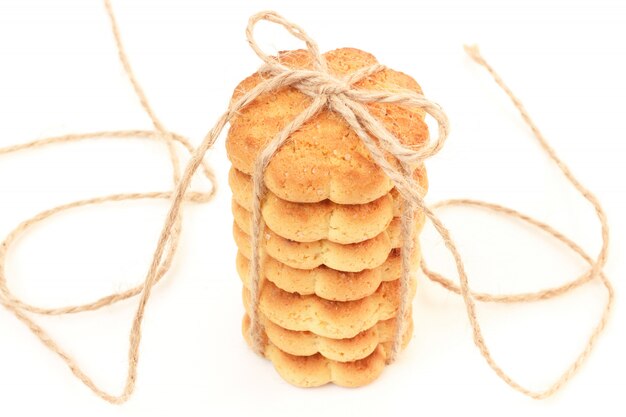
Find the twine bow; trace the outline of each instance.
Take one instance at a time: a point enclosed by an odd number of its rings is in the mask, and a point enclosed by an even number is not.
[[[166,129],[152,109],[129,64],[109,0],[104,0],[121,62],[143,108],[153,122],[154,131],[119,131],[64,135],[0,149],[0,155],[57,143],[96,138],[143,137],[162,140],[167,144],[172,163],[175,189],[171,192],[119,194],[74,202],[45,211],[19,225],[0,246],[0,303],[26,324],[42,343],[59,356],[82,382],[101,398],[112,403],[122,403],[129,399],[135,387],[143,316],[153,287],[168,271],[179,241],[182,203],[186,201],[203,202],[210,200],[215,192],[215,181],[212,173],[203,160],[205,153],[216,141],[228,121],[260,95],[288,86],[296,88],[312,98],[310,106],[287,124],[279,134],[261,151],[255,163],[253,177],[253,224],[250,292],[253,303],[251,334],[256,352],[261,349],[258,313],[260,271],[259,258],[259,244],[262,221],[260,203],[264,192],[263,173],[272,157],[289,136],[323,108],[329,109],[341,116],[356,133],[381,169],[387,174],[403,198],[401,303],[398,314],[399,323],[389,361],[397,357],[408,304],[408,281],[411,275],[409,257],[412,247],[413,212],[422,210],[438,232],[454,259],[459,277],[459,285],[428,269],[422,259],[421,270],[432,280],[463,297],[475,343],[491,368],[510,386],[528,396],[539,399],[550,396],[571,378],[590,353],[609,316],[613,300],[613,288],[602,271],[608,252],[608,227],[605,215],[597,199],[578,181],[545,140],[519,101],[481,56],[475,47],[466,48],[469,55],[490,72],[496,82],[511,99],[543,149],[573,185],[594,208],[600,221],[603,243],[599,255],[593,259],[574,242],[548,225],[516,211],[499,205],[473,200],[448,200],[429,207],[423,201],[420,188],[412,178],[412,168],[438,152],[443,145],[448,133],[448,121],[441,108],[418,93],[406,92],[397,93],[363,90],[354,87],[354,83],[385,68],[378,64],[360,70],[344,78],[337,78],[328,73],[325,62],[315,42],[299,27],[273,12],[262,12],[251,17],[246,32],[251,48],[265,63],[261,69],[268,77],[229,106],[198,147],[194,150],[187,139]],[[8,287],[4,267],[9,247],[25,229],[63,210],[111,201],[130,200],[144,198],[164,198],[172,201],[148,271],[143,284],[125,292],[112,294],[90,303],[56,308],[42,308],[25,303],[12,294]],[[555,382],[543,391],[532,391],[515,382],[492,358],[483,338],[475,311],[475,300],[491,302],[527,302],[551,298],[565,293],[594,279],[599,279],[607,289],[608,296],[605,308],[584,349],[575,360]],[[560,286],[529,293],[496,295],[471,292],[462,259],[447,229],[433,212],[434,208],[460,205],[484,208],[522,220],[553,236],[582,257],[590,266],[587,272],[574,280]],[[65,352],[28,314],[59,315],[97,309],[136,295],[140,297],[130,334],[127,375],[123,391],[117,396],[99,388],[70,355]],[[366,104],[372,102],[400,104],[422,108],[438,122],[438,138],[417,150],[406,147],[367,111]],[[313,59],[313,70],[294,69],[284,66],[276,58],[266,55],[258,46],[253,35],[254,26],[262,19],[281,25],[291,34],[304,42]],[[191,180],[200,167],[213,186],[209,192],[188,191]],[[181,175],[174,146],[181,143],[192,155]],[[400,170],[387,161],[385,154],[390,154],[400,162]]]

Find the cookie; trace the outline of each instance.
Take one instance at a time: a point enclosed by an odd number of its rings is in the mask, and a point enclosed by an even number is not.
[[[313,242],[298,242],[283,238],[266,227],[261,238],[262,249],[275,259],[291,267],[301,269],[312,269],[322,265],[341,271],[354,272],[375,268],[383,264],[392,250],[401,246],[401,223],[399,218],[394,218],[389,227],[375,237],[362,242],[342,245],[328,240],[321,240]],[[250,228],[249,213],[235,205],[233,210],[235,218],[233,229],[233,235],[239,249],[246,257],[250,258],[251,252],[249,230],[243,230],[242,227]],[[423,221],[417,221],[414,236],[415,237],[423,225]],[[418,218],[423,220],[423,214]]]
[[[252,216],[250,212],[240,205],[233,199],[231,202],[231,210],[233,214],[235,222],[240,229],[249,235],[251,232],[251,224]],[[278,232],[268,223],[263,214],[263,220],[271,232],[283,238],[297,242],[304,243],[312,243],[316,241],[327,240],[334,243],[338,243],[344,245],[349,245],[353,243],[360,243],[377,236],[377,234],[367,239],[360,239],[354,242],[342,243],[324,237],[315,240],[303,239],[298,236],[292,237],[286,236],[280,232]],[[400,237],[401,221],[399,217],[391,217],[390,221],[381,230],[378,234],[385,232],[389,235],[393,245],[397,244]],[[416,213],[416,222],[415,226],[418,232],[421,230],[425,221],[424,213]],[[358,230],[351,230],[346,227],[346,230],[353,235],[358,235]],[[308,232],[303,227],[301,234],[307,234]],[[280,215],[278,215],[275,223],[280,223]],[[346,209],[346,216],[349,216],[348,212]],[[294,205],[299,203],[290,203]]]
[[[361,204],[373,201],[388,193],[393,187],[392,182],[373,160],[369,152],[355,133],[342,118],[329,110],[322,110],[289,137],[287,141],[274,155],[264,174],[264,182],[269,190],[283,200],[310,203],[319,202],[327,199],[340,204]],[[227,154],[233,166],[240,171],[250,175],[258,154],[287,124],[308,107],[312,99],[294,88],[288,87],[263,94],[244,108],[232,119],[226,142]],[[416,107],[387,103],[370,103],[365,105],[373,116],[379,119],[389,131],[397,137],[403,145],[414,148],[424,146],[429,138],[428,128],[424,120],[424,111]],[[338,77],[343,77],[359,69],[377,63],[373,55],[357,49],[341,48],[324,54],[330,73]],[[390,69],[384,69],[354,84],[358,88],[383,91],[409,91],[421,93],[419,85],[409,75]],[[297,50],[279,54],[278,59],[285,65],[297,68],[311,68],[311,56],[307,51]],[[233,101],[240,97],[263,80],[264,74],[255,73],[240,83],[233,94]],[[399,163],[389,154],[387,159],[399,169]],[[418,180],[422,172],[421,168],[414,172]]]
[[[355,243],[372,238],[384,230],[389,224],[393,218],[401,215],[401,199],[395,188],[388,193],[370,203],[360,204],[339,204],[326,200],[316,203],[295,203],[280,199],[273,192],[268,192],[262,202],[262,212],[264,220],[270,229],[279,235],[288,239],[303,242],[307,242],[325,239],[341,244]],[[247,211],[251,211],[251,200],[252,184],[251,177],[231,167],[229,174],[229,184],[235,201]],[[427,178],[425,174],[421,177],[424,181],[422,187],[427,188]]]
[[[335,361],[327,358],[318,353],[308,356],[298,356],[284,352],[265,337],[263,345],[263,355],[270,360],[281,377],[289,383],[299,387],[313,387],[320,386],[330,383],[346,387],[357,387],[366,385],[377,379],[384,369],[391,346],[389,342],[378,344],[372,353],[362,359],[346,362]],[[245,340],[251,345],[248,329],[249,323],[245,319],[242,328]],[[411,332],[406,333],[401,347],[407,347]]]
[[[262,316],[261,321],[265,338],[280,350],[291,355],[300,356],[310,356],[318,354],[328,359],[339,362],[351,362],[365,358],[375,351],[378,345],[392,342],[396,331],[397,320],[394,318],[378,322],[375,326],[360,333],[353,338],[337,339],[326,338],[307,331],[294,331],[285,329],[273,323]],[[410,339],[413,329],[413,322],[409,311],[406,324],[404,339]],[[249,331],[250,319],[246,313],[243,327],[244,331]]]
[[[243,206],[246,210],[251,211],[252,189],[252,180],[250,176],[242,172],[231,166],[228,179],[229,184],[233,197],[239,205]],[[396,189],[392,188],[388,194],[393,200],[393,216],[397,217],[401,215],[402,205],[402,201],[401,197]],[[333,207],[341,208],[352,204],[337,204],[327,199],[317,203],[300,203],[309,205],[309,207],[313,207],[320,203],[329,204]],[[426,172],[424,169],[423,174],[420,178],[424,182],[420,184],[426,191],[428,187],[428,182]],[[267,194],[275,197],[278,202],[288,202],[279,198],[269,190]],[[357,204],[362,206],[370,203]],[[279,212],[282,206],[278,206]]]
[[[358,272],[346,272],[338,271],[322,265],[313,269],[298,269],[290,267],[276,260],[270,256],[264,256],[261,261],[261,276],[275,284],[279,288],[287,292],[303,295],[315,295],[321,298],[333,301],[354,301],[368,296],[376,291],[382,282],[398,280],[401,275],[401,249],[393,249],[384,263],[379,267]],[[236,263],[238,274],[244,285],[248,285],[249,261],[242,253],[238,251]],[[413,265],[416,270],[420,260],[419,244],[416,244],[413,254]]]
[[[399,292],[400,286],[399,280],[382,283],[376,291],[370,296],[354,301],[339,302],[326,300],[313,295],[304,296],[284,291],[265,279],[261,284],[259,299],[259,311],[269,320],[283,328],[296,331],[308,331],[321,336],[337,339],[351,338],[364,331],[374,326],[380,321],[392,318],[397,314],[400,302]],[[250,302],[249,291],[244,286],[243,293],[244,306],[249,310]],[[411,300],[415,292],[416,282],[414,278],[411,282],[410,295]]]

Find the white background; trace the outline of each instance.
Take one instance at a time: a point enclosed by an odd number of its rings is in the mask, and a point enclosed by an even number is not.
[[[226,158],[223,137],[206,158],[215,168],[222,186],[215,202],[186,209],[182,245],[170,275],[156,290],[147,310],[136,393],[126,405],[112,406],[94,396],[6,310],[0,308],[0,414],[6,416],[47,415],[83,416],[332,415],[448,415],[453,412],[489,415],[624,415],[625,349],[623,291],[626,194],[625,177],[626,130],[624,126],[626,7],[622,1],[299,1],[117,1],[113,3],[135,72],[166,127],[191,137],[197,145],[229,101],[233,87],[260,64],[245,42],[244,29],[250,13],[271,8],[303,26],[326,50],[348,45],[371,51],[382,62],[416,77],[427,95],[444,106],[453,124],[446,150],[429,162],[430,201],[453,197],[483,198],[516,207],[553,223],[594,255],[599,249],[599,228],[593,213],[542,154],[508,101],[483,71],[464,55],[461,44],[474,41],[519,96],[558,151],[605,205],[612,228],[611,254],[606,270],[616,285],[617,299],[612,318],[593,355],[570,384],[549,400],[534,401],[512,390],[495,376],[476,350],[460,299],[423,279],[414,306],[416,336],[397,364],[388,368],[374,384],[356,390],[330,386],[305,391],[284,383],[269,363],[254,356],[242,341],[240,283],[235,272]],[[150,127],[119,66],[101,1],[1,0],[0,5],[0,146],[65,132]],[[117,203],[63,214],[31,230],[10,253],[6,269],[10,287],[21,297],[38,305],[53,306],[84,302],[142,281],[167,207],[167,202]],[[19,222],[46,208],[76,199],[118,192],[164,190],[170,187],[166,154],[161,144],[135,140],[87,142],[0,157],[0,232],[4,236]],[[519,381],[534,388],[546,387],[581,349],[604,304],[607,294],[594,282],[559,300],[516,306],[480,305],[478,312],[495,358]],[[585,270],[581,261],[554,242],[515,223],[476,211],[449,211],[441,214],[459,242],[474,289],[495,292],[525,291],[562,283]],[[134,299],[94,313],[40,320],[102,387],[117,393],[122,388],[130,322],[136,304]],[[429,228],[421,241],[430,265],[451,275],[454,269],[440,242]],[[266,26],[258,34],[268,52],[300,46],[282,31]]]

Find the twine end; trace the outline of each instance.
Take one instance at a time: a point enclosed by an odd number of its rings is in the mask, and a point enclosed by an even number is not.
[[[480,63],[483,60],[481,55],[480,52],[478,45],[474,44],[469,45],[467,43],[464,47],[465,52],[476,62]]]

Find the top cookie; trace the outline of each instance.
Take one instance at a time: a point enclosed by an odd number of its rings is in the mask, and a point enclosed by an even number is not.
[[[340,204],[361,204],[370,202],[384,195],[394,187],[391,181],[376,164],[356,134],[341,117],[328,110],[323,110],[292,135],[275,155],[267,167],[264,178],[266,187],[281,198],[293,202],[312,203],[327,199]],[[257,155],[284,127],[311,103],[311,98],[295,89],[290,87],[263,94],[247,106],[232,120],[226,143],[228,157],[236,169],[251,175]],[[428,129],[424,119],[424,111],[418,108],[393,104],[371,103],[366,106],[373,115],[406,146],[419,147],[428,140]],[[343,77],[361,68],[369,66],[378,62],[371,54],[352,48],[341,48],[324,54],[330,72],[338,77]],[[384,69],[356,83],[354,87],[372,90],[422,92],[415,80],[403,73],[389,69]],[[285,65],[295,68],[311,68],[311,56],[306,50],[280,52],[278,59]],[[264,78],[261,74],[255,73],[240,83],[233,95],[233,101],[257,85]],[[388,160],[400,166],[390,154]]]

